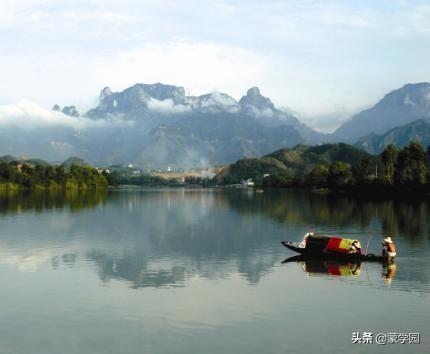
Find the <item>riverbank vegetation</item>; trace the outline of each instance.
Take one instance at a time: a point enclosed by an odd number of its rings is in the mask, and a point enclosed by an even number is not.
[[[152,175],[149,173],[142,173],[138,175],[130,175],[122,173],[117,172],[113,172],[105,175],[108,181],[109,185],[114,186],[124,186],[129,185],[136,186],[153,187],[176,186],[183,185],[175,179],[165,179],[158,176]]]
[[[18,190],[23,189],[52,190],[63,189],[68,190],[75,189],[80,190],[105,188],[109,185],[105,175],[95,168],[87,166],[80,166],[73,164],[68,168],[62,165],[55,166],[43,164],[38,164],[22,163],[15,160],[10,162],[4,162],[0,163],[0,190]]]
[[[381,193],[430,192],[430,148],[424,149],[422,145],[413,141],[401,149],[397,149],[394,145],[388,145],[380,155],[373,155],[357,152],[355,148],[344,144],[327,144],[306,149],[294,149],[278,152],[259,159],[247,159],[241,160],[228,167],[225,172],[217,177],[221,184],[241,183],[241,180],[253,179],[256,186],[272,188],[293,187],[319,189],[325,189],[338,192],[356,192]],[[288,156],[288,160],[277,159],[273,161],[275,155]],[[319,148],[320,152],[326,151],[322,154],[317,154]]]

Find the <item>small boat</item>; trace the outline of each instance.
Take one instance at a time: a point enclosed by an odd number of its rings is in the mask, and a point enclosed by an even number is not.
[[[343,261],[354,261],[358,262],[362,261],[381,262],[390,262],[393,260],[386,256],[371,254],[363,254],[361,251],[361,246],[358,240],[335,237],[329,237],[314,233],[307,233],[301,243],[297,243],[286,241],[281,242],[285,247],[306,257],[313,258],[336,260]]]

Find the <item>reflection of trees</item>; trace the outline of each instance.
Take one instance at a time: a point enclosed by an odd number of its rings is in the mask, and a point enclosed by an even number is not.
[[[115,210],[105,220],[110,228],[121,225],[122,242],[128,246],[122,250],[102,250],[95,248],[86,254],[88,258],[97,264],[101,280],[120,279],[130,282],[134,288],[168,286],[180,286],[193,275],[214,279],[224,278],[237,271],[251,283],[258,283],[259,279],[269,273],[284,254],[282,247],[273,247],[279,240],[279,223],[272,223],[272,219],[288,224],[306,226],[311,225],[323,228],[349,229],[353,228],[365,230],[375,225],[375,220],[379,222],[384,233],[399,234],[410,236],[423,235],[428,211],[426,204],[388,201],[373,201],[308,193],[303,191],[280,191],[263,193],[186,191],[175,190],[117,193],[111,194],[107,205]]]
[[[346,228],[358,228],[364,230],[371,229],[373,220],[381,223],[382,232],[386,235],[400,235],[415,242],[422,242],[428,235],[428,226],[427,222],[430,218],[430,209],[427,201],[399,200],[372,200],[312,193],[290,190],[292,191],[267,191],[263,194],[250,195],[245,193],[225,194],[229,205],[240,213],[245,215],[260,214],[287,224],[316,226],[322,229],[326,227],[339,230]]]
[[[57,208],[62,208],[69,207],[73,212],[84,208],[89,208],[97,206],[105,200],[107,195],[107,192],[103,190],[97,190],[81,191],[75,190],[53,191],[45,191],[29,190],[27,191],[4,191],[0,192],[0,213],[5,214],[18,212],[28,210],[42,211]]]
[[[373,210],[367,207],[363,207],[363,203],[357,200],[345,198],[338,198],[325,195],[310,193],[303,191],[268,191],[263,194],[256,194],[251,202],[245,194],[226,195],[229,201],[229,205],[242,214],[261,214],[287,224],[299,224],[324,226],[351,227],[351,223],[364,227],[368,225],[373,216]]]
[[[286,225],[303,230],[313,227],[321,228],[366,230],[372,227],[380,227],[383,232],[392,236],[399,235],[418,244],[428,235],[429,208],[426,202],[401,201],[373,201],[308,193],[304,191],[267,191],[260,193],[233,191],[199,191],[176,189],[178,190],[113,192],[107,195],[100,191],[73,194],[66,196],[56,193],[20,193],[13,195],[0,195],[0,213],[16,213],[22,210],[44,210],[66,208],[78,210],[103,204],[103,208],[95,208],[92,212],[78,213],[71,217],[66,213],[52,214],[57,226],[65,224],[54,237],[51,229],[31,242],[57,245],[60,239],[65,243],[79,236],[79,247],[84,247],[83,254],[97,266],[101,280],[120,279],[128,281],[134,287],[180,286],[194,275],[211,279],[219,279],[238,274],[255,284],[263,277],[285,256],[285,249],[278,243],[284,235]],[[76,258],[71,251],[64,255],[52,259],[52,266],[75,264]],[[24,235],[33,235],[34,220],[27,223],[23,222],[18,231]],[[10,225],[6,233],[9,237],[8,242],[13,245],[21,241],[15,237],[17,229],[15,225]],[[45,224],[41,220],[37,230],[44,230]]]
[[[394,204],[393,207],[395,218],[395,225],[399,232],[415,242],[419,243],[427,237],[428,231],[428,225],[427,220],[430,220],[430,216],[428,204],[426,202],[420,201],[415,202],[411,201],[412,202]]]

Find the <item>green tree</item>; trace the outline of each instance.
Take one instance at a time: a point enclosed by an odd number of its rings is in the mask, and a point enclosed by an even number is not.
[[[395,167],[397,161],[398,153],[396,148],[393,144],[389,144],[384,150],[381,155],[381,158],[383,162],[385,170],[384,177],[384,182],[389,185],[393,185],[394,181]]]
[[[351,184],[352,180],[352,175],[349,164],[337,161],[330,165],[329,169],[328,182],[330,188],[335,189],[340,187],[344,187]]]
[[[352,173],[355,184],[360,185],[364,185],[368,184],[372,181],[373,177],[372,173],[373,171],[371,160],[367,157],[363,157],[365,158],[361,158],[358,162],[353,165],[352,169]]]
[[[395,166],[395,182],[401,185],[414,186],[418,186],[422,185],[426,183],[426,179],[425,152],[422,146],[418,142],[413,141],[409,145],[405,147],[399,152],[397,160],[397,164]]]
[[[66,180],[66,173],[64,167],[61,165],[55,167],[55,178],[56,182],[60,184],[64,184]]]
[[[320,165],[316,167],[310,172],[308,180],[310,185],[314,187],[320,188],[328,186],[329,168],[327,165]]]

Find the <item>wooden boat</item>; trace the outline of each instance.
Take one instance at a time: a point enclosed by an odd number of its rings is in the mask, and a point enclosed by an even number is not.
[[[362,254],[360,244],[358,240],[353,240],[330,237],[312,233],[308,233],[304,238],[304,242],[297,243],[286,241],[281,242],[285,247],[306,257],[311,258],[328,259],[332,260],[362,262],[360,261],[380,262],[390,262],[393,260],[385,256],[372,254]],[[342,243],[350,247],[350,245],[358,245],[358,249],[356,248],[353,250],[344,248],[347,246],[338,246]],[[332,246],[333,243],[337,243],[337,248]]]

